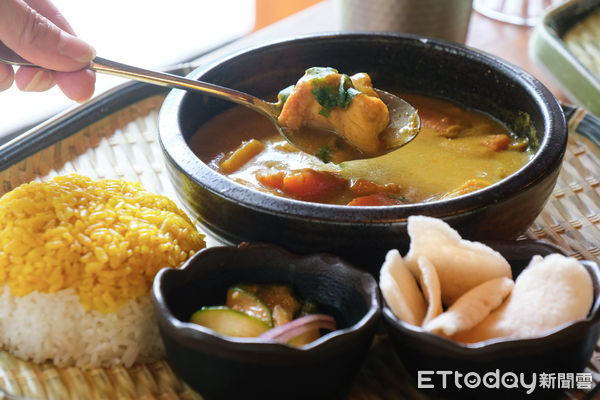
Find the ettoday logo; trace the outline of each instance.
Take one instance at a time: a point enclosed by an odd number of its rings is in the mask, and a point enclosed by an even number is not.
[[[417,382],[417,387],[421,389],[428,389],[441,388],[443,389],[452,388],[469,390],[483,387],[489,389],[522,389],[526,394],[530,394],[538,388],[543,389],[590,389],[592,385],[592,377],[591,373],[534,373],[530,374],[507,372],[502,372],[498,369],[482,374],[476,372],[440,371],[418,371]]]

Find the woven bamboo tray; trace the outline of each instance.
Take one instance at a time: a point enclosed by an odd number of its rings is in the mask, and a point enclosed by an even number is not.
[[[95,178],[115,178],[141,182],[144,187],[178,201],[167,174],[157,136],[157,122],[158,110],[164,98],[162,94],[151,96],[103,117],[44,149],[26,157],[0,172],[0,196],[23,183],[75,172]],[[563,248],[567,255],[600,262],[600,131],[600,123],[584,111],[564,106],[569,123],[570,134],[567,152],[558,183],[546,207],[524,237],[548,241]],[[166,361],[124,368],[81,370],[77,368],[59,369],[48,363],[39,365],[17,359],[0,350],[0,398],[16,399],[20,396],[31,399],[101,399],[111,400],[140,399],[201,399],[200,395],[194,392],[174,374]],[[386,335],[382,333],[377,336],[365,363],[354,383],[348,400],[408,399],[417,400],[427,398],[415,389],[391,347]],[[600,349],[596,350],[587,371],[592,373],[594,388],[600,379]],[[591,394],[583,391],[570,391],[564,398],[574,399],[591,398]],[[208,245],[218,243],[209,237]]]

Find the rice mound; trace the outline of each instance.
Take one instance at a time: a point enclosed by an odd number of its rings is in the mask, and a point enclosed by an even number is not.
[[[51,360],[58,367],[76,366],[85,368],[122,366],[129,367],[136,362],[147,362],[154,361],[164,356],[164,349],[159,333],[150,296],[148,295],[129,301],[113,313],[102,313],[96,310],[86,311],[81,304],[74,289],[65,289],[55,293],[44,293],[34,292],[22,297],[12,296],[6,285],[0,296],[0,340],[11,353],[20,358],[40,362]]]
[[[74,174],[56,177],[52,181],[23,184],[0,198],[0,344],[16,355],[37,361],[52,358],[57,365],[80,365],[98,366],[115,365],[121,362],[129,366],[136,360],[163,351],[156,325],[149,294],[155,274],[163,267],[177,267],[205,245],[204,239],[187,215],[166,197],[148,192],[139,184],[116,180],[95,180]]]

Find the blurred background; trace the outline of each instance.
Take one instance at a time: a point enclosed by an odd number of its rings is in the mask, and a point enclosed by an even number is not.
[[[171,0],[167,2],[158,0],[105,0],[101,1],[77,0],[52,0],[67,18],[77,34],[95,47],[99,56],[142,67],[159,68],[193,58],[214,47],[235,39],[249,32],[254,28],[255,16],[255,0],[192,1],[182,0]],[[44,93],[22,93],[14,87],[0,94],[0,110],[3,117],[0,126],[0,137],[36,124],[50,115],[76,104],[68,99],[56,88]],[[122,82],[119,78],[98,74],[96,95]]]
[[[319,0],[297,0],[291,1],[269,0],[221,0],[217,1],[199,0],[192,1],[186,0],[105,0],[101,1],[79,0],[52,0],[66,17],[78,35],[93,45],[99,56],[145,68],[161,68],[191,60],[213,49],[273,23],[282,18],[319,2]],[[0,94],[0,107],[2,118],[0,125],[0,143],[7,140],[7,136],[12,136],[35,125],[58,112],[76,104],[63,96],[58,87],[44,93],[22,93],[14,87]],[[97,95],[123,82],[121,78],[97,74]]]
[[[515,44],[526,41],[530,26],[515,27],[507,22],[531,26],[542,9],[562,0],[316,0],[222,0],[218,1],[198,0],[194,1],[178,0],[105,0],[101,2],[86,0],[53,0],[69,21],[78,35],[94,45],[99,56],[145,68],[159,69],[192,60],[214,49],[272,25],[281,19],[310,7],[322,9],[326,14],[319,21],[307,20],[303,32],[335,30],[383,30],[416,33],[464,42],[473,47],[485,50],[493,48],[495,54],[516,63],[535,75],[540,71],[526,58],[528,54],[515,54]],[[48,93],[23,93],[14,88],[0,93],[0,105],[2,120],[0,127],[0,144],[59,112],[76,105],[55,88]],[[96,96],[125,81],[120,78],[97,74]],[[279,37],[294,35],[278,30]],[[445,16],[442,24],[434,20],[441,15]],[[521,22],[514,14],[525,14]],[[277,39],[271,36],[267,40]]]

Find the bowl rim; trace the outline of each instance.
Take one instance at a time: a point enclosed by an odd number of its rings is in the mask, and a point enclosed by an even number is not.
[[[249,352],[266,352],[307,353],[334,346],[345,337],[352,336],[378,323],[381,313],[382,301],[377,282],[369,273],[361,270],[339,257],[326,253],[316,253],[305,255],[298,255],[290,252],[279,246],[265,243],[242,243],[237,246],[215,246],[202,249],[187,260],[181,268],[177,269],[165,267],[158,272],[154,280],[152,288],[153,303],[159,324],[169,336],[179,338],[176,340],[199,344],[202,341],[216,345],[242,349]],[[179,320],[167,305],[165,294],[162,287],[163,281],[170,275],[191,275],[195,270],[203,266],[196,264],[197,260],[213,253],[239,253],[249,251],[265,251],[271,254],[277,254],[292,262],[302,260],[322,263],[323,270],[343,268],[359,284],[361,293],[370,300],[366,304],[367,310],[363,316],[353,324],[347,327],[326,333],[318,339],[304,346],[296,347],[271,340],[260,340],[253,338],[233,337],[221,334],[200,325]],[[267,268],[284,268],[284,266],[267,265]],[[294,268],[299,269],[301,264],[296,263]],[[228,268],[222,265],[218,268]]]
[[[205,74],[223,64],[233,62],[255,52],[271,51],[297,43],[313,42],[366,40],[407,42],[412,46],[431,47],[435,51],[469,59],[481,63],[500,72],[519,83],[540,108],[544,121],[548,122],[539,148],[527,163],[508,177],[475,192],[454,198],[437,200],[433,202],[384,206],[353,207],[309,202],[277,196],[247,187],[228,178],[201,161],[189,147],[178,124],[179,110],[182,103],[191,94],[178,90],[171,91],[164,101],[159,114],[159,142],[166,158],[180,171],[212,193],[259,212],[299,219],[306,218],[339,224],[378,220],[391,223],[405,220],[410,215],[416,214],[434,216],[472,212],[493,203],[502,201],[509,196],[513,196],[534,185],[551,171],[559,167],[566,149],[567,127],[562,109],[556,99],[544,85],[531,75],[520,68],[491,54],[469,48],[461,44],[409,34],[369,32],[332,32],[306,35],[274,41],[244,49],[200,67],[188,74],[190,79],[199,79]],[[560,153],[552,149],[559,142],[561,147]]]
[[[508,337],[494,338],[479,342],[471,343],[462,343],[428,331],[419,326],[410,324],[397,318],[383,298],[382,303],[382,316],[385,323],[390,325],[392,329],[399,331],[404,335],[419,337],[419,340],[427,341],[431,346],[467,357],[487,357],[493,354],[505,354],[516,349],[531,349],[541,345],[545,345],[549,342],[561,339],[577,338],[582,331],[600,322],[600,267],[596,262],[588,260],[577,260],[589,274],[594,286],[594,300],[586,318],[565,323],[545,332],[541,335],[529,338],[512,338]],[[515,241],[515,243],[523,242],[523,247],[530,244],[543,246],[549,249],[561,250],[548,243],[536,240]]]

